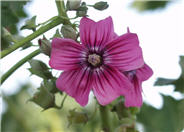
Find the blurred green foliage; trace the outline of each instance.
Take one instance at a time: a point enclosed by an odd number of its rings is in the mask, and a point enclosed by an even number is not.
[[[161,131],[174,132],[179,132],[183,130],[184,128],[184,110],[183,112],[184,106],[184,99],[178,100],[175,99],[169,96],[166,96],[162,95],[164,104],[162,108],[162,109],[159,110],[147,105],[144,105],[142,108],[140,115],[138,115],[138,120],[142,123],[143,123],[146,129],[146,131],[151,132],[153,132],[157,130]],[[179,63],[182,71],[180,77],[177,79],[158,78],[154,85],[158,86],[172,85],[176,88],[173,90],[182,93],[184,93],[184,56],[180,56],[180,60]]]
[[[1,4],[1,30],[2,32],[2,27],[6,28],[11,34],[16,34],[18,33],[17,26],[18,22],[23,18],[26,18],[27,16],[27,14],[23,8],[24,6],[27,2],[28,1],[2,1]],[[2,37],[2,34],[1,36],[1,48],[2,50],[6,48],[11,44],[6,38]]]
[[[181,69],[182,72],[181,73],[180,77],[178,79],[174,79],[162,78],[158,78],[156,82],[155,81],[155,86],[159,86],[170,85],[174,85],[175,89],[175,91],[177,91],[183,93],[184,93],[184,56],[180,56],[180,61],[179,62]]]
[[[100,119],[99,112],[96,108],[94,102],[86,108],[81,108],[72,98],[68,97],[64,104],[64,107],[60,110],[53,108],[51,108],[45,111],[42,111],[43,109],[34,103],[28,101],[31,97],[32,96],[33,88],[30,84],[25,84],[27,85],[20,86],[20,90],[16,93],[13,95],[7,96],[3,96],[3,101],[4,101],[6,105],[6,109],[2,116],[2,132],[83,132],[99,132],[100,130]],[[84,113],[84,115],[88,115],[89,118],[85,118],[89,120],[91,121],[84,124],[79,124],[72,121],[72,125],[68,126],[71,122],[71,118],[67,119],[69,118],[67,117],[71,117],[71,112],[74,108],[76,113],[72,113],[72,118],[76,116],[73,114]],[[61,101],[63,97],[60,94],[56,95],[56,104],[60,104]],[[79,120],[81,119],[77,119],[77,121]],[[113,117],[112,120],[113,122]]]
[[[184,99],[180,100],[177,100],[169,96],[166,96],[162,95],[164,104],[163,103],[163,107],[161,109],[157,109],[151,106],[144,104],[142,108],[140,114],[138,114],[138,121],[142,123],[144,126],[146,132],[180,132],[183,130],[184,126]]]
[[[132,4],[131,3],[131,7],[138,9],[137,10],[141,12],[146,11],[158,9],[163,9],[172,1],[154,1],[144,0],[142,1],[138,0],[134,0]]]

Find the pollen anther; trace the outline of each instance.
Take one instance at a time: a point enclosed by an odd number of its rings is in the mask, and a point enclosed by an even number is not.
[[[96,54],[91,54],[89,55],[88,56],[88,61],[91,65],[96,66],[98,66],[101,62],[101,56]]]

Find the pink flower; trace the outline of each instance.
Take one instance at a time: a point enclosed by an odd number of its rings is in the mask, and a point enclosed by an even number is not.
[[[134,87],[129,79],[122,72],[134,70],[139,68],[144,65],[144,61],[142,55],[142,51],[140,47],[137,35],[129,32],[123,35],[118,37],[114,32],[112,18],[110,17],[107,18],[98,22],[95,22],[85,17],[80,20],[80,39],[82,44],[79,44],[74,41],[70,39],[66,39],[54,38],[52,42],[51,58],[49,63],[52,68],[59,70],[65,70],[56,81],[57,88],[58,88],[74,98],[80,105],[85,106],[88,101],[89,92],[92,90],[98,101],[102,105],[108,104],[118,97],[122,95],[131,103],[136,100],[129,101],[133,92],[135,92]],[[129,104],[126,105],[129,106]]]
[[[129,79],[131,81],[134,88],[133,87],[133,91],[127,95],[125,97],[125,106],[128,107],[133,106],[138,107],[142,106],[143,101],[142,100],[142,86],[141,86],[143,81],[147,80],[148,79],[152,76],[153,72],[151,68],[146,64],[145,63],[142,67],[136,70],[128,71],[129,72],[124,72],[124,73]]]

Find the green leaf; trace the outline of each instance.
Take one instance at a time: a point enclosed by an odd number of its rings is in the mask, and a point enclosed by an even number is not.
[[[180,61],[179,62],[182,72],[179,78],[177,79],[170,79],[162,78],[158,78],[154,85],[156,86],[160,86],[169,85],[171,84],[175,86],[175,91],[178,91],[184,93],[184,56],[180,56]]]
[[[184,93],[184,80],[183,76],[180,76],[179,79],[178,79],[173,83],[175,87],[175,91],[178,91]]]
[[[164,103],[162,109],[160,109],[160,110],[148,105],[144,104],[142,108],[141,107],[141,111],[138,115],[138,121],[142,123],[143,123],[144,126],[146,131],[144,132],[180,132],[184,127],[184,110],[183,112],[184,106],[184,99],[182,100],[176,100],[173,98],[169,96],[164,96],[163,94],[163,99]]]
[[[134,1],[131,5],[132,7],[137,9],[137,10],[141,12],[151,10],[155,10],[161,8],[165,8],[168,3],[170,3],[170,1],[140,1],[134,0]]]
[[[179,63],[182,71],[182,75],[184,79],[184,56],[180,56],[180,60]]]
[[[24,10],[23,7],[27,2],[25,1],[1,1],[1,30],[3,26],[4,27],[12,34],[13,34],[13,35],[18,33],[17,28],[17,24],[20,20],[21,18],[26,17],[27,17],[27,15]],[[8,40],[5,37],[1,36],[1,50],[3,50],[9,47],[12,43]]]
[[[162,78],[158,78],[154,85],[157,86],[169,85],[174,83],[175,79],[170,79]]]
[[[62,38],[61,34],[60,33],[58,28],[55,33],[51,39],[56,38]]]
[[[36,31],[36,26],[37,28],[36,21],[36,16],[31,17],[33,18],[27,20],[25,24],[25,26],[24,24],[21,28],[21,30],[25,29],[29,29],[35,31]]]

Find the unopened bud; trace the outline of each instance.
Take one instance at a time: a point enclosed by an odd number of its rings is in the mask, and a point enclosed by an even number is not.
[[[31,68],[28,69],[31,73],[32,74],[36,75],[44,79],[51,79],[53,77],[50,71],[49,70],[49,69],[46,64],[39,60],[35,60],[33,59],[29,61]]]
[[[76,16],[81,17],[87,16],[87,10],[85,11],[78,11],[76,12]]]
[[[51,50],[51,44],[49,40],[47,40],[44,36],[43,39],[39,39],[38,41],[40,48],[41,52],[48,56],[50,56]]]
[[[49,92],[54,93],[61,92],[61,90],[60,92],[56,86],[56,79],[51,79],[49,80],[44,80],[43,84],[44,86]]]
[[[77,39],[77,35],[75,30],[69,25],[63,25],[61,29],[61,32],[64,38],[69,38],[75,40]]]
[[[87,16],[87,13],[88,9],[85,2],[82,2],[81,6],[77,9],[76,16],[78,17],[82,17]]]
[[[31,60],[29,60],[30,65],[32,69],[37,70],[47,70],[48,68],[46,64],[39,60],[33,59]]]
[[[2,30],[2,36],[7,39],[7,40],[11,42],[15,42],[15,40],[13,36],[11,34],[7,29],[3,27]]]
[[[94,8],[98,10],[104,10],[108,8],[109,6],[107,2],[104,2],[103,1],[95,3],[95,5],[93,5]]]
[[[55,96],[53,94],[49,93],[49,91],[43,86],[42,85],[39,89],[39,91],[34,94],[34,96],[28,101],[31,101],[35,103],[41,107],[45,110],[47,109],[55,106]]]
[[[68,10],[75,10],[80,7],[81,0],[67,0],[67,4],[66,5]]]
[[[70,126],[73,122],[75,124],[79,124],[83,123],[83,124],[87,123],[88,119],[88,117],[86,113],[84,113],[76,112],[74,108],[73,110],[71,110],[70,109],[68,118],[69,124]]]

